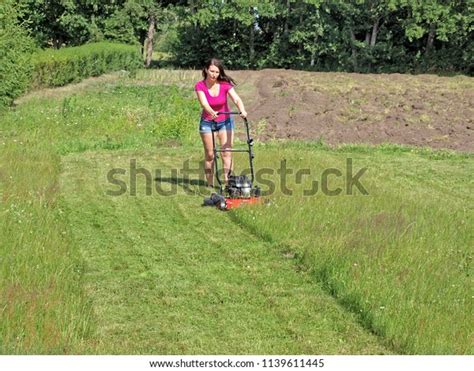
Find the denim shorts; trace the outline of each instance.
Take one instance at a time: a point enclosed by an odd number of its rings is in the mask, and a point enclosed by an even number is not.
[[[199,126],[199,131],[201,134],[206,133],[210,133],[213,131],[218,131],[225,130],[230,131],[234,129],[234,122],[233,118],[230,117],[221,122],[217,122],[205,120],[201,118]]]

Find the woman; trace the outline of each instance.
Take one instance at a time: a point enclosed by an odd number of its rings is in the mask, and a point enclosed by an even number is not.
[[[202,70],[202,74],[204,79],[195,84],[195,89],[199,102],[203,109],[201,116],[200,125],[199,129],[204,148],[205,160],[205,172],[208,186],[213,187],[214,185],[213,179],[214,157],[212,135],[212,125],[215,125],[216,134],[219,140],[222,149],[231,149],[233,144],[233,134],[234,125],[233,118],[229,115],[218,115],[217,112],[229,112],[227,97],[228,95],[238,108],[241,117],[246,119],[247,115],[244,105],[241,99],[237,94],[234,88],[235,83],[233,79],[225,73],[223,64],[220,60],[213,58],[208,61]],[[222,157],[224,172],[224,180],[227,184],[227,175],[231,169],[232,157],[232,152],[222,152]]]

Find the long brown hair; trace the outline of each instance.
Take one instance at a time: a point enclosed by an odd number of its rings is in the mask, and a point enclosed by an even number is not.
[[[236,85],[235,80],[233,79],[225,73],[223,62],[216,58],[210,58],[206,63],[202,71],[202,73],[204,80],[207,79],[207,72],[206,70],[212,65],[216,66],[219,70],[219,74],[218,81],[224,81],[229,83],[233,85]]]

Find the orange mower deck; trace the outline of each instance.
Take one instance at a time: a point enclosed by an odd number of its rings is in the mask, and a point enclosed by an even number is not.
[[[230,209],[249,204],[258,204],[262,201],[261,197],[240,198],[233,198],[227,197],[225,198],[226,204],[226,209]]]

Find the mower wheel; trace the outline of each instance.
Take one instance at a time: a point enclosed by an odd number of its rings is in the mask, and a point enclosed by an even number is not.
[[[252,193],[254,197],[260,197],[261,195],[261,189],[258,187],[254,187],[256,188],[252,189]]]

